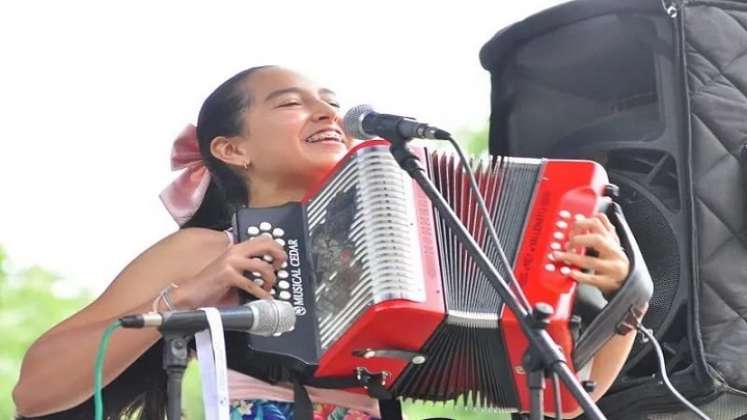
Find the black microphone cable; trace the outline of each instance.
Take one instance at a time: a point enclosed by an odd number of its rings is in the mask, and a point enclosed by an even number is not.
[[[651,329],[646,328],[642,323],[638,322],[636,328],[643,336],[643,343],[650,341],[655,351],[657,357],[661,379],[674,397],[680,401],[689,410],[701,419],[706,420],[710,420],[710,418],[678,392],[669,379],[666,370],[666,366],[664,356],[660,345],[653,333]]]

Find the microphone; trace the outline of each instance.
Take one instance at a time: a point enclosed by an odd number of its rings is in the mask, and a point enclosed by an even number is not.
[[[224,330],[238,331],[263,336],[271,336],[293,330],[296,320],[295,310],[289,302],[259,299],[241,306],[219,309]],[[208,328],[209,324],[205,312],[200,310],[179,310],[160,313],[154,312],[136,315],[130,315],[120,318],[123,327],[131,328],[157,327],[163,332],[196,332]]]
[[[448,140],[452,137],[447,131],[418,122],[411,118],[396,115],[386,114],[381,114],[374,111],[370,105],[363,104],[351,108],[345,115],[343,119],[343,125],[348,134],[352,137],[360,139],[368,139],[378,137],[382,137],[388,139],[403,137],[407,139],[414,138]]]

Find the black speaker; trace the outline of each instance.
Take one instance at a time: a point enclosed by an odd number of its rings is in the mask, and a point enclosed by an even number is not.
[[[595,16],[553,29],[517,45],[512,53],[490,61],[492,78],[491,152],[522,156],[595,160],[605,167],[611,182],[620,188],[619,202],[638,242],[654,283],[654,294],[644,321],[662,343],[671,373],[691,365],[693,346],[687,334],[693,324],[688,305],[692,282],[691,248],[692,226],[688,187],[687,148],[679,79],[682,75],[674,64],[671,53],[674,49],[670,22],[658,15],[622,13],[618,15]],[[651,347],[637,343],[614,387],[624,389],[651,378],[658,368]],[[559,49],[565,52],[548,60],[546,55]],[[485,46],[483,52],[487,58],[491,47]]]

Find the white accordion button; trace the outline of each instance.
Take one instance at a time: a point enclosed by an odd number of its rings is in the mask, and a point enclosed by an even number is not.
[[[557,231],[553,233],[553,238],[557,240],[563,240],[565,236],[562,232],[558,231]]]
[[[571,217],[571,213],[567,210],[562,210],[559,212],[559,216],[564,219],[568,219]]]
[[[283,246],[285,246],[286,243],[285,240],[281,239],[282,238],[278,238],[274,240],[280,245]]]
[[[564,266],[560,268],[560,273],[565,276],[569,275],[571,272],[571,268],[567,267],[568,266]]]
[[[256,226],[250,226],[249,228],[248,226],[247,232],[250,236],[254,236],[258,235],[260,231],[259,230]]]
[[[270,255],[265,255],[261,258],[265,261],[269,263],[271,263],[273,261],[273,257]]]
[[[285,291],[280,291],[279,296],[279,298],[285,300],[289,300],[291,296],[290,292],[283,290]]]
[[[545,270],[549,272],[554,272],[555,270],[555,265],[553,264],[546,264],[545,266]]]
[[[556,226],[561,229],[567,229],[568,227],[568,223],[562,220],[556,222]]]
[[[290,285],[290,284],[288,281],[284,280],[280,280],[278,283],[278,287],[282,289],[288,289]]]
[[[266,232],[270,231],[272,229],[272,225],[268,222],[262,222],[261,224],[260,222],[259,228],[261,231]]]
[[[287,279],[289,276],[288,272],[284,270],[279,270],[277,273],[277,277],[281,279]]]
[[[285,233],[283,229],[279,228],[275,228],[274,230],[273,228],[272,235],[275,237],[283,237]]]
[[[261,287],[262,286],[264,285],[264,280],[260,278],[258,278],[254,280],[254,283]]]
[[[558,242],[553,242],[550,244],[550,248],[554,250],[561,250],[561,244]]]
[[[283,262],[280,266],[280,268],[284,269],[287,268],[288,264],[287,266],[287,262]]]
[[[576,214],[574,217],[575,220],[578,221],[584,220],[586,217],[582,214]]]

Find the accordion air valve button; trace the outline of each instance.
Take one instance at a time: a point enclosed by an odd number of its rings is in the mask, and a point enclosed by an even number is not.
[[[247,228],[247,231],[248,235],[253,236],[254,236],[258,235],[260,231],[258,230],[260,229],[255,226],[251,226]]]
[[[259,229],[262,231],[267,232],[271,230],[272,229],[272,225],[268,222],[261,222],[259,226]]]
[[[413,357],[411,361],[413,364],[418,365],[425,363],[426,359],[426,357],[422,355],[417,355]]]

